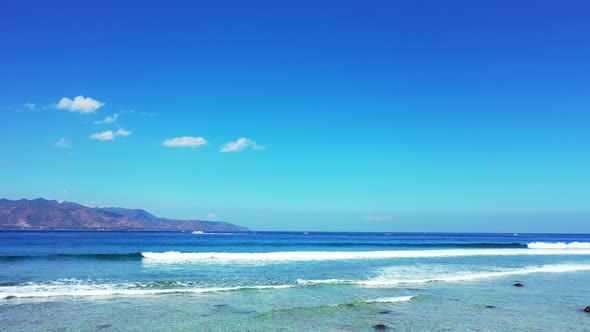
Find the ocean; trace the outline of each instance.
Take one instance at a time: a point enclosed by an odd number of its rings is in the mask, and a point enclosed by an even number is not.
[[[401,331],[590,331],[590,314],[582,310],[590,304],[590,235],[540,234],[380,233],[254,232],[235,233],[141,232],[1,231],[0,236],[0,331]]]

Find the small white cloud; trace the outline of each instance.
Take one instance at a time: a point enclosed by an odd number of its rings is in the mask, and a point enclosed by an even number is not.
[[[207,144],[207,141],[202,137],[197,137],[183,136],[185,137],[181,137],[169,139],[165,140],[162,144],[167,147],[192,147],[194,148],[203,145]]]
[[[239,138],[238,140],[234,142],[230,142],[223,145],[220,150],[222,152],[238,152],[243,150],[247,148],[250,148],[254,150],[262,150],[266,148],[262,146],[257,144],[256,142],[251,140],[247,138]]]
[[[390,217],[386,216],[366,216],[365,219],[371,221],[387,221],[391,219]]]
[[[116,130],[118,131],[114,134],[117,136],[126,137],[132,134],[133,133],[132,131],[128,131],[121,128],[122,129]]]
[[[72,146],[71,141],[68,139],[64,137],[65,138],[60,138],[55,144],[56,147],[61,148],[71,148]]]
[[[89,136],[92,139],[105,141],[106,140],[113,140],[115,139],[115,135],[112,130],[108,130],[110,131],[99,132],[101,133],[95,133]]]
[[[71,112],[79,112],[84,114],[92,113],[105,104],[89,97],[77,96],[73,100],[66,97],[62,98],[55,107],[58,109],[63,109],[67,110]]]
[[[111,130],[95,133],[89,136],[92,139],[105,141],[106,140],[115,140],[117,136],[122,137],[126,137],[132,134],[134,132],[126,130],[125,130],[121,128],[115,132]]]
[[[116,122],[118,117],[119,117],[119,113],[108,116],[103,120],[98,121],[94,121],[94,124],[108,124]]]
[[[217,218],[217,215],[213,213],[208,213],[207,215],[207,219],[213,219]]]
[[[32,103],[27,103],[23,104],[23,107],[28,110],[34,110],[36,109],[36,105]]]

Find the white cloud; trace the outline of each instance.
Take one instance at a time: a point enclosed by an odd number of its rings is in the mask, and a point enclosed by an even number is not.
[[[115,139],[115,135],[112,130],[108,130],[110,131],[99,132],[101,133],[95,133],[89,136],[92,139],[105,141],[106,140],[113,140]]]
[[[71,112],[79,112],[85,114],[92,113],[105,104],[89,97],[77,96],[73,100],[66,97],[62,98],[55,107],[58,109],[63,109],[67,110]]]
[[[213,213],[208,213],[207,215],[207,219],[213,219],[217,218],[217,215]]]
[[[115,135],[118,136],[126,137],[132,134],[133,133],[132,131],[128,131],[121,128],[115,132]]]
[[[119,114],[114,114],[109,116],[108,116],[103,120],[98,121],[94,121],[94,124],[108,124],[116,122],[118,117],[119,117]]]
[[[366,216],[365,219],[371,221],[387,221],[391,219],[390,217],[384,216]]]
[[[126,137],[132,134],[134,132],[126,130],[125,130],[121,128],[114,132],[111,130],[95,133],[89,136],[92,139],[105,141],[106,140],[115,140],[117,136],[122,137]]]
[[[266,148],[264,147],[259,145],[255,142],[247,138],[239,138],[238,140],[234,142],[230,142],[223,145],[220,150],[222,152],[236,152],[241,151],[247,148],[250,148],[254,150],[261,150]]]
[[[183,136],[185,137],[180,137],[176,138],[168,139],[163,142],[163,145],[167,147],[192,147],[194,148],[203,145],[207,144],[207,141],[202,137],[197,137]]]
[[[27,103],[23,104],[23,107],[28,110],[34,110],[36,109],[36,105],[32,103]]]
[[[64,137],[65,138],[60,138],[55,144],[56,147],[61,148],[71,148],[72,145],[70,140]]]

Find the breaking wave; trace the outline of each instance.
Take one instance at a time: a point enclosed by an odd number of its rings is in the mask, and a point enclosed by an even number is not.
[[[388,288],[408,284],[421,284],[435,282],[462,282],[511,276],[541,273],[562,273],[586,271],[590,271],[590,264],[552,264],[554,265],[531,266],[519,268],[509,268],[481,271],[458,271],[450,269],[448,265],[428,265],[394,266],[382,269],[374,277],[363,280],[332,279],[314,280],[298,279],[294,282],[271,285],[242,285],[223,287],[209,287],[198,282],[184,281],[164,281],[113,283],[100,281],[68,279],[37,283],[31,282],[6,282],[0,285],[0,299],[29,298],[82,297],[142,296],[150,296],[166,294],[201,294],[206,293],[282,289],[298,287],[312,287],[320,285],[347,285],[363,287]],[[367,303],[389,303],[410,301],[417,296],[409,296],[387,297],[361,301]]]
[[[192,283],[176,282],[169,282],[169,287],[161,287],[161,284],[145,283],[133,283],[111,284],[90,283],[73,280],[66,280],[46,283],[26,283],[18,286],[0,287],[0,299],[25,298],[80,297],[99,297],[122,296],[143,296],[167,294],[196,294],[218,292],[243,291],[252,290],[280,289],[294,287],[294,285],[260,285],[225,287],[198,287],[190,286]]]
[[[257,253],[245,252],[203,252],[185,253],[169,251],[170,252],[98,253],[35,255],[10,255],[0,256],[0,262],[35,260],[77,260],[122,261],[140,261],[145,258],[149,261],[168,262],[212,262],[237,261],[246,262],[251,261],[268,262],[309,261],[354,259],[418,258],[439,257],[480,256],[543,255],[590,255],[590,242],[557,243],[541,242],[533,242],[528,244],[516,243],[444,243],[434,244],[398,243],[317,243],[311,245],[322,247],[351,247],[366,246],[412,248],[426,250],[391,250],[369,251],[310,251],[264,252]],[[523,250],[528,248],[536,250]]]
[[[559,242],[555,243],[539,242],[534,242],[527,244],[527,248],[538,249],[590,249],[590,242],[573,242],[569,243]]]
[[[571,249],[566,250],[540,249],[531,250],[525,249],[456,249],[434,250],[406,250],[384,251],[304,251],[282,252],[242,253],[218,252],[197,252],[193,253],[171,252],[143,252],[144,263],[226,263],[280,263],[300,261],[356,260],[370,259],[415,258],[455,257],[478,256],[508,256],[531,255],[590,255],[590,249]]]
[[[379,298],[370,300],[366,300],[363,302],[370,303],[393,303],[404,302],[408,302],[417,297],[418,296],[399,296],[397,297]]]
[[[373,278],[366,280],[357,280],[335,279],[313,280],[298,279],[297,283],[301,285],[344,284],[372,287],[389,287],[407,284],[421,284],[433,282],[453,282],[470,281],[482,279],[489,279],[517,275],[525,275],[539,273],[564,273],[586,271],[590,271],[590,264],[552,264],[554,265],[532,266],[517,268],[488,271],[455,271],[449,270],[447,266],[411,267],[407,268],[399,267],[394,267],[383,269],[379,275]]]

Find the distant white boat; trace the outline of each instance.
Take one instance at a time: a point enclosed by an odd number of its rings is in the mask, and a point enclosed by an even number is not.
[[[204,231],[192,231],[191,234],[204,234]]]
[[[306,235],[310,234],[307,232],[302,233],[305,235]]]

